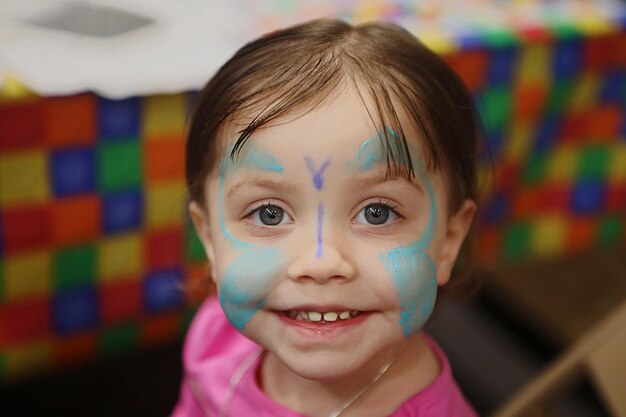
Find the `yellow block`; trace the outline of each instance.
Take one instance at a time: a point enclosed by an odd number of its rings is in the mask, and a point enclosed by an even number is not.
[[[7,257],[5,264],[5,294],[8,299],[17,299],[30,296],[41,295],[47,295],[50,291],[51,263],[49,252],[37,252],[30,254]]]
[[[537,219],[533,224],[531,242],[531,249],[534,254],[540,256],[547,256],[556,255],[562,252],[565,241],[567,230],[566,220],[562,217],[556,216],[550,216]]]
[[[49,367],[52,359],[52,347],[50,342],[45,341],[43,342],[28,344],[13,347],[4,352],[5,356],[6,368],[7,374],[9,378],[23,377],[38,371]]]
[[[144,262],[143,243],[141,238],[135,234],[129,234],[109,238],[100,242],[98,246],[98,268],[99,276],[105,281],[128,278],[130,276],[135,276],[142,273]]]
[[[35,95],[23,84],[16,78],[14,76],[8,75],[2,80],[0,80],[0,102],[5,101],[11,101],[35,97]]]
[[[596,16],[597,17],[586,18],[582,17],[574,20],[574,26],[584,35],[591,36],[595,36],[599,35],[608,34],[616,31],[617,26],[606,20],[600,18]]]
[[[48,173],[47,160],[43,151],[28,151],[26,152],[19,152],[0,155],[0,204],[5,206],[23,203],[38,202],[44,201],[48,195],[47,171]]]
[[[601,85],[600,77],[596,74],[592,73],[584,73],[578,80],[578,81],[573,87],[569,107],[573,111],[585,111],[590,109],[596,105],[599,89]]]
[[[151,227],[172,226],[180,225],[185,218],[185,211],[187,199],[187,193],[184,181],[176,180],[160,182],[148,185],[146,193],[146,205],[145,209],[147,226]]]
[[[174,135],[182,135],[184,131],[185,122],[187,111],[187,94],[176,94],[174,95],[157,95],[144,98],[143,103],[142,135],[148,139],[157,139]]]
[[[551,45],[542,43],[529,44],[522,48],[518,66],[516,79],[518,84],[548,83],[552,80],[551,61]]]
[[[458,44],[450,34],[442,30],[436,30],[432,29],[419,34],[420,40],[436,53],[443,55],[451,54],[459,51],[460,48]]]
[[[609,169],[609,176],[610,180],[617,181],[622,181],[626,180],[626,145],[620,144],[611,154],[611,165]]]
[[[574,180],[578,168],[580,152],[575,147],[557,147],[553,153],[549,158],[546,173],[546,178],[551,182],[570,182]]]
[[[520,161],[526,158],[528,154],[531,143],[532,145],[531,137],[533,133],[533,129],[529,128],[528,126],[515,124],[511,129],[510,136],[505,148],[506,155],[511,159],[515,161]]]

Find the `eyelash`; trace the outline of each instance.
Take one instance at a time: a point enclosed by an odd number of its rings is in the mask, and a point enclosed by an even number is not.
[[[398,206],[390,200],[386,199],[379,198],[375,200],[368,202],[359,209],[356,215],[352,218],[351,222],[356,225],[356,219],[359,214],[367,207],[371,205],[378,205],[383,206],[387,208],[399,219],[405,218],[398,212],[397,208]],[[377,225],[369,225],[376,227],[388,227],[397,222],[395,221],[387,224]]]

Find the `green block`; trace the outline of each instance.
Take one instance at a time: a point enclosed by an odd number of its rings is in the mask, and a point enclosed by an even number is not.
[[[127,323],[118,326],[107,328],[101,333],[99,349],[102,355],[109,355],[128,350],[137,346],[139,338],[139,329],[137,323]]]
[[[609,166],[610,150],[603,147],[593,147],[582,150],[579,160],[578,173],[578,178],[591,179],[602,179],[607,177],[607,167]]]
[[[202,245],[193,227],[189,222],[185,230],[186,238],[186,246],[185,250],[187,259],[193,262],[198,262],[206,260],[206,256]]]
[[[497,29],[493,30],[488,30],[481,34],[481,40],[488,46],[494,48],[506,48],[521,44],[520,43],[520,40],[513,31],[504,29]]]
[[[117,142],[102,143],[98,151],[98,163],[99,185],[101,190],[106,191],[114,191],[132,188],[135,188],[140,185],[142,179],[141,172],[141,151],[138,141]]]
[[[512,95],[509,87],[492,87],[486,89],[482,95],[484,107],[482,114],[485,128],[487,134],[490,135],[497,133],[503,130],[510,120],[512,111]]]
[[[519,223],[515,223],[511,225],[506,234],[504,242],[504,256],[507,261],[518,261],[525,258],[528,250],[530,239],[530,227],[524,221]]]
[[[187,330],[190,324],[196,313],[197,309],[197,308],[188,307],[182,310],[181,319],[181,329],[184,333]]]
[[[605,217],[601,222],[599,226],[597,239],[600,246],[609,246],[614,245],[619,243],[625,233],[624,228],[624,220],[619,217]]]
[[[546,111],[549,116],[553,116],[562,114],[566,111],[567,107],[571,101],[571,97],[574,90],[572,80],[566,80],[555,80],[554,84],[551,90],[546,107]]]
[[[60,250],[55,253],[53,259],[53,281],[56,288],[68,288],[77,286],[85,283],[94,281],[97,273],[97,255],[95,247],[91,245],[81,245]]]
[[[580,31],[575,27],[570,24],[561,22],[554,24],[550,23],[550,29],[557,39],[560,40],[576,39],[581,37]]]
[[[524,183],[529,184],[535,184],[541,181],[545,177],[547,165],[547,158],[545,154],[536,154],[531,157],[527,163],[525,168],[523,177]]]

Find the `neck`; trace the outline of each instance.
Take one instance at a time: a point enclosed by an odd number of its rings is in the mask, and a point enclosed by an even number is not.
[[[327,417],[352,399],[361,390],[371,384],[361,395],[341,413],[341,417],[359,416],[363,417],[372,416],[389,415],[410,397],[432,383],[439,373],[439,365],[436,358],[429,348],[421,333],[406,340],[403,346],[393,345],[377,358],[350,375],[330,380],[313,380],[301,377],[289,369],[274,355],[268,352],[264,358],[260,370],[259,380],[263,390],[270,398],[285,408],[313,417]],[[372,383],[385,365],[389,365],[387,370],[376,382]]]

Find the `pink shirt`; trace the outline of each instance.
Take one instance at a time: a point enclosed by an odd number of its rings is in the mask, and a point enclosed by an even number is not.
[[[171,417],[194,417],[219,416],[221,407],[228,405],[228,411],[226,415],[234,417],[306,417],[282,407],[266,396],[256,383],[255,376],[260,360],[260,347],[240,334],[227,320],[216,298],[211,296],[199,309],[189,329],[183,351],[184,375],[179,401]],[[476,417],[476,414],[464,398],[453,378],[448,360],[441,350],[431,338],[426,338],[441,365],[441,373],[432,384],[406,401],[389,417]],[[229,387],[234,374],[244,369],[241,365],[245,361],[251,363],[246,372],[242,374],[234,392]]]

